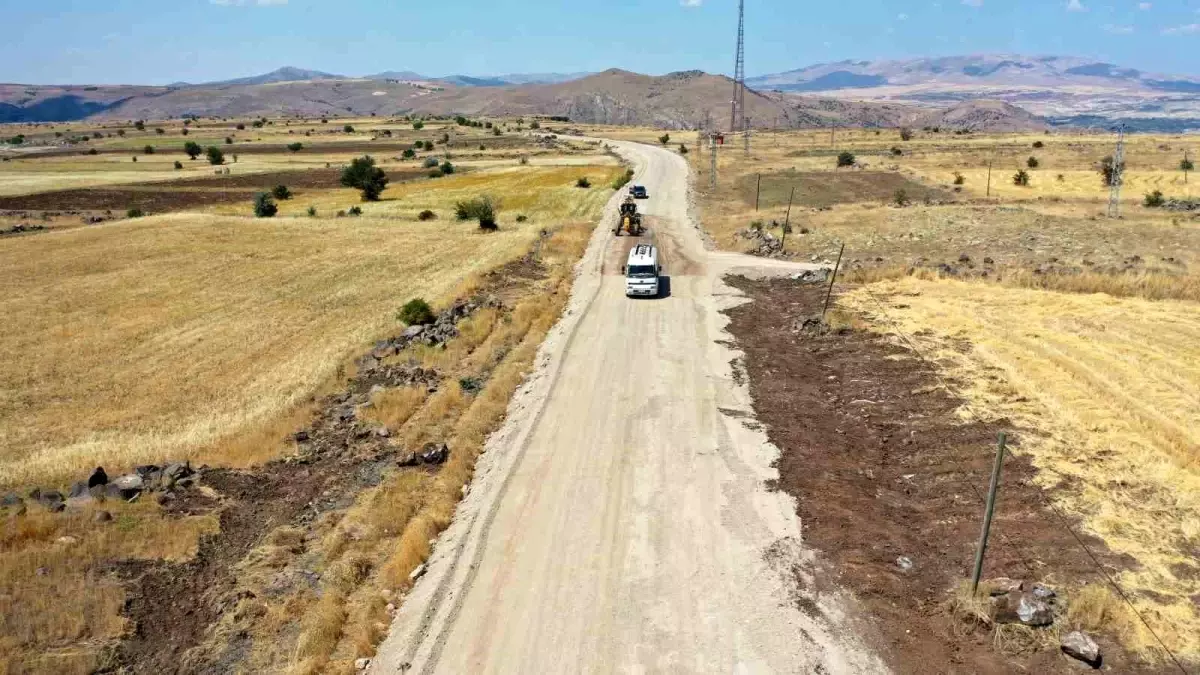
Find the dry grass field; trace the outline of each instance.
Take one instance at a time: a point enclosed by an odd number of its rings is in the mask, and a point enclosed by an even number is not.
[[[64,487],[101,464],[114,476],[140,464],[179,459],[254,472],[297,450],[289,435],[311,423],[322,399],[355,373],[354,361],[378,338],[398,333],[397,309],[412,297],[424,297],[436,310],[495,281],[488,273],[537,248],[544,270],[540,282],[512,287],[504,310],[484,310],[464,323],[447,349],[415,353],[453,382],[482,381],[482,390],[388,388],[376,395],[369,419],[394,431],[400,448],[444,438],[456,449],[442,472],[400,472],[348,493],[346,504],[298,531],[286,523],[260,522],[268,535],[247,559],[220,572],[243,575],[246,586],[273,579],[289,550],[313,552],[294,564],[327,571],[321,593],[276,594],[277,604],[221,616],[212,646],[219,649],[229,621],[261,638],[240,667],[273,672],[329,672],[373,651],[387,617],[382,597],[406,590],[409,572],[428,555],[428,539],[447,524],[487,434],[494,428],[566,298],[571,270],[622,167],[591,143],[540,143],[501,120],[504,135],[433,120],[417,131],[407,121],[335,120],[309,137],[280,119],[259,129],[235,130],[236,121],[196,122],[187,138],[203,144],[237,133],[236,145],[224,147],[231,175],[219,177],[203,157],[192,162],[179,152],[141,155],[136,164],[122,151],[143,145],[142,135],[183,145],[178,122],[105,138],[94,140],[98,155],[22,155],[0,164],[1,197],[29,199],[37,208],[3,214],[4,222],[49,222],[51,229],[0,240],[0,262],[10,283],[1,307],[9,320],[0,333],[0,492]],[[113,573],[113,565],[189,564],[201,533],[223,537],[211,505],[178,514],[152,501],[75,505],[56,515],[29,500],[28,509],[6,510],[0,543],[0,672],[84,673],[123,658],[111,649],[128,631],[130,580]],[[166,194],[163,213],[134,219],[113,208],[112,220],[88,226],[55,204],[104,186],[123,195]],[[379,202],[367,202],[326,176],[368,151],[393,178]],[[295,181],[275,218],[253,218],[251,203],[258,174]],[[485,195],[499,203],[499,232],[489,233],[453,217],[455,202]],[[425,178],[424,157],[449,158],[460,171],[437,178]],[[411,160],[400,153],[418,139],[436,145]],[[300,153],[253,147],[303,141]],[[103,526],[92,519],[102,507],[113,519]],[[212,598],[179,598],[162,603],[208,603]],[[193,202],[177,196],[192,192],[216,195]],[[55,129],[44,125],[26,134],[49,137]],[[61,198],[45,191],[84,188]],[[579,177],[589,177],[591,189],[575,187]],[[338,216],[356,205],[364,214]]]
[[[1186,151],[1194,158],[1200,143],[1190,136],[1136,135],[1129,137],[1121,219],[1105,218],[1108,193],[1097,167],[1116,142],[1111,135],[1059,134],[958,135],[917,129],[911,141],[901,141],[898,130],[838,130],[831,144],[829,131],[758,134],[748,157],[737,137],[719,151],[718,189],[708,190],[710,154],[695,152],[695,133],[688,142],[701,216],[715,246],[750,252],[761,242],[742,233],[755,221],[778,239],[790,194],[795,190],[784,254],[796,259],[832,262],[844,243],[843,291],[835,314],[838,322],[914,341],[970,402],[963,414],[991,421],[1009,419],[1020,433],[1019,453],[1030,457],[1056,506],[1133,563],[1117,579],[1169,649],[1191,661],[1200,658],[1200,570],[1194,559],[1200,544],[1200,441],[1193,422],[1200,417],[1200,222],[1192,214],[1142,206],[1144,194],[1159,189],[1169,198],[1195,197],[1194,175],[1185,183],[1178,166]],[[1101,588],[1083,591],[1072,610],[1081,625],[1115,634],[1130,649],[1152,660],[1166,657],[1141,622]],[[836,168],[836,156],[845,150],[855,154],[856,167]],[[1020,168],[1030,172],[1030,186],[1014,186],[1013,176]],[[897,205],[897,189],[904,189],[908,204]]]

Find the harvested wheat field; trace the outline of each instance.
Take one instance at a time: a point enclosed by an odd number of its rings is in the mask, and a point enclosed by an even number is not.
[[[0,406],[0,485],[65,481],[97,465],[124,466],[186,456],[200,462],[245,465],[265,458],[223,450],[221,439],[290,411],[333,374],[350,351],[395,324],[394,312],[410,297],[443,298],[467,278],[513,258],[528,248],[540,229],[564,218],[586,218],[606,200],[612,189],[581,190],[572,186],[580,169],[528,169],[447,179],[434,190],[413,191],[411,207],[404,193],[383,204],[367,204],[363,218],[269,219],[190,214],[155,217],[12,240],[0,252],[0,264],[12,278],[0,307],[8,320],[0,335],[4,399]],[[473,222],[457,222],[445,210],[435,223],[416,223],[417,208],[451,208],[455,200],[479,193],[491,193],[526,210],[531,218],[520,224],[504,209],[499,233],[482,234]]]

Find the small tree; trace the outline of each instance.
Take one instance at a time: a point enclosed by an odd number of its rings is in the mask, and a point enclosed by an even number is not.
[[[1180,161],[1180,169],[1184,174],[1184,182],[1187,183],[1188,177],[1188,173],[1194,169],[1194,163],[1188,158],[1186,157]]]
[[[286,146],[289,151],[293,153],[298,152],[303,149],[303,144],[299,142],[293,142]]]
[[[225,144],[230,145],[234,144],[234,141],[232,137],[227,136],[224,139]]]
[[[1166,203],[1162,192],[1158,190],[1154,190],[1154,191],[1144,196],[1144,206],[1148,208],[1155,208],[1162,207]]]
[[[681,143],[679,146],[679,150],[678,151],[681,155],[685,155],[688,154],[689,150],[685,144]]]
[[[261,128],[265,125],[265,121],[261,120],[256,120],[251,124],[255,128]]]
[[[1029,185],[1030,180],[1030,176],[1028,172],[1022,169],[1017,172],[1013,177],[1013,181],[1014,185],[1026,187]]]
[[[181,135],[185,136],[189,135],[189,129],[185,127],[181,131]]]
[[[427,209],[421,211],[418,215],[418,220],[423,221],[428,221],[436,219],[438,217],[434,211]]]
[[[457,220],[478,220],[480,228],[486,230],[497,230],[496,218],[497,204],[489,195],[476,198],[458,202],[455,207],[455,216]]]
[[[892,147],[891,150],[891,154],[894,156],[899,156],[903,154],[903,150],[901,148],[897,147]]]
[[[1103,185],[1107,187],[1111,187],[1118,176],[1124,170],[1124,165],[1116,166],[1112,156],[1106,156],[1100,161],[1099,172],[1102,177]]]
[[[209,146],[206,151],[206,156],[211,165],[221,165],[225,161],[223,152],[217,146]]]
[[[184,144],[184,152],[193,160],[197,158],[203,151],[201,147],[197,142],[189,141]]]
[[[432,141],[427,140],[422,142],[422,146],[425,151],[431,151],[434,149],[434,145]]]
[[[135,122],[135,129],[139,131],[144,131],[145,129],[145,125],[144,121],[140,120],[139,120]]]
[[[902,127],[899,131],[900,137],[902,141],[909,141],[913,138],[913,133],[911,129],[906,127]]]
[[[591,186],[590,180],[585,176],[578,178],[575,185],[578,188],[590,188]]]
[[[309,217],[317,217],[317,209],[313,206],[309,206],[306,212]]]
[[[132,208],[127,211],[126,216],[128,218],[139,218],[144,216],[144,212],[140,209],[136,208]]]
[[[155,128],[155,133],[158,135],[164,135],[166,131],[162,128]]]
[[[117,133],[119,137],[124,137],[126,133],[124,129],[118,129]]]
[[[1044,147],[1044,143],[1040,140],[1033,142],[1032,147],[1036,149],[1040,149]]]
[[[500,136],[502,135],[502,131],[497,127],[493,127],[492,132],[494,136]]]
[[[239,123],[235,126],[237,130],[245,130],[245,124],[243,123]]]
[[[541,125],[538,121],[535,120],[530,123],[530,129],[535,130],[540,129]]]
[[[1026,160],[1027,167],[1031,169],[1035,169],[1039,166],[1039,162],[1035,156],[1031,156]]]
[[[411,148],[407,148],[401,152],[402,158],[406,159],[410,159],[415,157],[415,151]]]
[[[434,313],[428,303],[423,298],[415,298],[404,304],[397,314],[397,319],[401,322],[408,326],[419,325],[425,325],[433,323],[435,319]]]
[[[132,162],[136,162],[135,163],[138,161],[138,157],[136,155],[131,157]]]
[[[283,185],[277,185],[272,190],[272,194],[275,199],[281,200],[287,200],[291,198],[292,194],[287,186]]]
[[[347,187],[353,187],[361,190],[363,201],[377,201],[389,182],[383,170],[375,166],[375,160],[368,155],[362,157],[354,159],[349,166],[344,169],[341,176],[341,184]]]
[[[659,139],[660,144],[665,145],[669,143],[670,139],[670,134],[665,134],[661,136],[660,135]]]
[[[442,175],[449,175],[455,173],[455,167],[451,162],[447,160],[440,165],[440,171]]]
[[[349,216],[352,216],[356,217],[361,216],[363,212],[360,206],[356,205],[349,208],[347,212]]]
[[[447,133],[443,133],[440,139],[440,143],[443,144],[448,144],[450,139],[449,134]]]
[[[155,150],[154,146],[150,145],[146,145],[143,149],[144,154],[151,155],[149,154],[154,154]]]
[[[963,185],[965,182],[965,177],[961,173],[956,171],[953,175],[954,175],[954,179],[953,184],[956,185]]]
[[[272,217],[276,215],[278,208],[269,193],[263,192],[257,194],[254,201],[254,213],[256,217]]]
[[[905,190],[901,188],[896,190],[893,196],[893,200],[896,205],[900,207],[907,206],[910,202],[909,196]]]
[[[424,128],[424,124],[423,122],[418,120],[419,121],[414,121],[412,124],[412,128],[415,130],[420,130]]]
[[[439,161],[434,157],[426,157],[421,164],[425,168],[435,168],[439,166]]]
[[[351,124],[346,124],[343,128],[344,133],[354,133],[354,128]]]
[[[180,161],[175,161],[174,164],[174,169],[179,170],[183,169],[183,165]]]
[[[848,151],[842,151],[837,157],[837,167],[847,167],[855,165],[856,159],[854,155]]]

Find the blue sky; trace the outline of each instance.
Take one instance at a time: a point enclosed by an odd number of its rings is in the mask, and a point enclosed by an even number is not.
[[[194,82],[257,74],[286,64],[355,76],[386,70],[412,70],[429,75],[591,71],[615,67],[656,74],[677,70],[731,71],[737,0],[608,0],[596,3],[563,3],[544,0],[338,0],[0,0],[5,32],[0,44],[0,82],[43,83],[165,83],[181,80]],[[1200,75],[1200,0],[843,0],[839,2],[800,2],[796,0],[747,0],[747,72],[752,75],[783,71],[825,61],[1002,52],[1085,56],[1167,74]]]

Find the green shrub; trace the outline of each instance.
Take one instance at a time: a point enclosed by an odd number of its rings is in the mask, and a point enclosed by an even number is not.
[[[450,161],[445,161],[440,165],[440,170],[443,175],[449,175],[455,173],[455,168]]]
[[[892,147],[891,150],[891,154],[894,156],[899,156],[903,154],[903,150],[901,148],[897,147]]]
[[[354,128],[351,124],[346,124],[343,128],[344,133],[354,133]]]
[[[431,151],[434,149],[434,145],[432,141],[427,140],[422,142],[422,146],[425,151]]]
[[[185,136],[189,135],[189,129],[185,127],[181,131],[181,135]]]
[[[905,190],[901,188],[896,190],[893,196],[893,201],[897,206],[902,207],[907,206],[910,202],[909,196]]]
[[[1044,147],[1044,143],[1042,141],[1038,140],[1038,141],[1033,142],[1032,147],[1036,149],[1039,149]]]
[[[421,211],[418,215],[418,220],[423,221],[427,221],[436,219],[438,217],[434,211],[427,209]]]
[[[293,142],[286,146],[289,151],[293,153],[298,152],[303,149],[303,144],[299,142]]]
[[[679,148],[679,152],[681,155],[685,155],[689,153],[688,149],[686,145],[682,143],[680,143]]]
[[[95,147],[91,148],[87,151],[87,154],[92,155],[98,155],[98,151]]]
[[[902,127],[899,131],[899,134],[902,141],[908,141],[912,139],[913,133],[911,129],[906,127]]]
[[[489,196],[484,196],[473,199],[457,202],[455,208],[455,218],[460,221],[471,220],[478,220],[480,229],[491,230],[496,229],[496,212],[498,208],[497,202]]]
[[[401,152],[401,156],[405,159],[410,159],[415,157],[415,151],[411,148],[407,148]]]
[[[360,206],[355,205],[351,207],[346,211],[349,216],[361,216],[363,212]]]
[[[126,216],[128,218],[139,218],[144,216],[144,212],[137,208],[132,208],[127,211]]]
[[[1027,167],[1031,169],[1035,169],[1039,166],[1039,162],[1036,157],[1031,156],[1026,160]]]
[[[434,168],[438,166],[439,162],[437,158],[433,157],[428,157],[423,160],[422,165],[425,168]]]
[[[412,128],[415,130],[420,130],[424,128],[424,123],[421,121],[416,121],[412,123]]]
[[[199,144],[193,141],[188,141],[183,145],[184,152],[193,160],[201,154],[203,150]]]
[[[540,129],[541,125],[538,121],[535,120],[530,123],[530,129],[531,129],[535,130]]]
[[[175,161],[174,164],[174,169],[179,170],[183,169],[183,165],[180,161]]]
[[[953,185],[963,185],[965,182],[965,177],[961,173],[956,171],[954,174],[954,178]]]
[[[1022,169],[1017,172],[1013,177],[1013,184],[1019,186],[1028,186],[1030,181],[1030,176],[1028,172]]]
[[[206,151],[207,158],[211,165],[220,165],[224,163],[224,155],[220,148],[213,146],[209,146]]]
[[[264,126],[265,122],[262,120],[256,120],[251,124],[255,128],[261,128]]]
[[[856,159],[854,155],[847,151],[842,151],[837,157],[837,167],[847,167],[855,165]]]
[[[134,125],[136,130],[141,131],[145,131],[145,124],[143,120],[137,120]]]
[[[1098,170],[1102,177],[1102,182],[1105,187],[1111,187],[1116,179],[1117,175],[1125,168],[1123,164],[1119,167],[1115,165],[1114,160],[1112,156],[1106,156],[1101,161]]]
[[[591,186],[590,180],[585,176],[583,177],[579,177],[574,185],[578,188],[590,188]]]
[[[669,143],[670,139],[670,134],[664,134],[658,138],[660,144],[665,145]]]
[[[612,187],[615,190],[619,190],[629,183],[632,179],[634,172],[632,169],[627,169],[623,175],[619,176],[613,180]]]
[[[156,134],[161,135],[165,134],[165,130],[161,128],[156,128],[155,131]]]
[[[493,135],[496,136],[500,136],[502,135],[502,131],[498,128],[494,127],[492,131]]]
[[[275,199],[281,200],[287,200],[291,198],[292,194],[287,186],[283,185],[277,185],[272,190],[272,194]]]
[[[443,133],[443,134],[440,139],[440,144],[445,144],[449,143],[450,138],[448,133]]]
[[[231,146],[234,142],[233,138],[228,136],[224,138],[225,145],[226,144]]]
[[[307,210],[307,215],[310,217],[316,217],[318,212],[317,213],[317,209],[313,206],[309,206]]]
[[[1162,192],[1158,190],[1154,190],[1154,191],[1144,196],[1144,206],[1150,208],[1155,208],[1162,207],[1166,203]]]
[[[239,123],[235,126],[237,130],[245,130],[245,124],[243,123]]]
[[[525,222],[529,219],[528,218],[527,216],[523,214],[519,214],[516,218],[516,222],[521,223]]]
[[[1189,159],[1186,158],[1180,161],[1180,170],[1186,173],[1194,170],[1194,166],[1193,162]]]
[[[360,190],[364,201],[377,201],[389,182],[383,170],[375,166],[375,160],[368,155],[353,160],[350,165],[343,170],[340,181],[343,186],[356,188]]]
[[[150,145],[146,145],[143,149],[144,154],[151,155],[149,154],[154,154],[155,150],[154,146]]]
[[[257,194],[254,201],[254,213],[256,217],[274,217],[279,210],[269,193],[263,192]]]
[[[425,325],[433,323],[436,318],[429,304],[423,298],[415,298],[404,304],[397,314],[397,319],[406,326],[421,325]]]
[[[480,151],[486,151],[486,146],[482,144],[481,143],[478,147]]]

